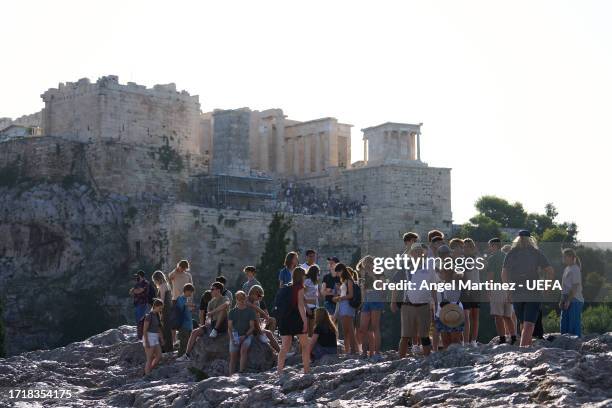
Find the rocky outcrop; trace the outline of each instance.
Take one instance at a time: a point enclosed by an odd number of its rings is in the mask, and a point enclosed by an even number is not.
[[[191,362],[177,362],[173,356],[165,356],[161,364],[146,378],[142,378],[144,355],[141,344],[136,341],[133,326],[121,326],[80,342],[52,350],[30,352],[0,361],[0,389],[71,389],[73,397],[62,401],[38,400],[43,406],[52,405],[74,407],[196,407],[342,406],[363,407],[410,406],[445,407],[450,406],[488,407],[493,406],[580,406],[603,407],[612,405],[612,333],[580,339],[559,335],[539,341],[530,349],[521,349],[515,346],[490,344],[473,347],[452,346],[449,350],[432,354],[428,359],[419,356],[399,359],[395,351],[386,352],[382,361],[375,363],[353,357],[339,356],[314,365],[310,374],[303,375],[299,365],[288,367],[280,378],[273,369],[265,372],[211,377],[198,382],[190,367]],[[12,402],[3,396],[0,400],[0,407],[9,407]]]
[[[212,376],[227,375],[228,371],[229,354],[228,337],[227,333],[223,333],[212,339],[207,336],[201,336],[196,343],[191,354],[191,366],[204,373],[208,376]],[[265,344],[255,337],[253,339],[247,355],[247,372],[257,372],[269,370],[276,364],[276,356],[269,344]]]

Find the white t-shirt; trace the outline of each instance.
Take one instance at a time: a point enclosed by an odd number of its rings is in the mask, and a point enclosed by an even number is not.
[[[414,290],[404,290],[404,301],[416,304],[430,303],[432,300],[431,290],[423,289],[419,289],[424,281],[430,284],[436,282],[436,275],[433,269],[419,269],[410,277],[410,272],[407,272],[407,280],[410,280],[413,284]]]
[[[183,294],[183,288],[185,284],[189,283],[193,283],[192,276],[189,272],[185,272],[181,273],[175,271],[171,272],[170,280],[172,287],[172,300],[176,300],[177,297]]]
[[[305,262],[302,264],[298,266],[305,270],[305,272],[308,272],[308,270],[310,267],[311,266],[315,266],[319,267],[318,266],[316,263],[312,265],[309,265]]]
[[[574,298],[579,301],[584,302],[582,291],[582,285],[581,270],[576,264],[565,267],[562,279],[562,294],[569,295],[573,285],[578,283],[578,288],[575,294]]]
[[[307,298],[314,298],[318,300],[314,302],[316,303],[307,302],[307,307],[312,308],[317,307],[318,303],[319,284],[314,284],[311,279],[308,278],[304,280],[304,297]]]

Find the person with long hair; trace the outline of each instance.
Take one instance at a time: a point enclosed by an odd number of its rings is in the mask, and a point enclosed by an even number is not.
[[[287,254],[284,261],[284,265],[279,272],[278,276],[279,284],[279,288],[290,283],[292,279],[292,275],[293,271],[297,266],[299,262],[298,260],[298,256],[297,252],[292,251]]]
[[[338,305],[337,311],[338,317],[342,325],[344,340],[345,354],[358,353],[353,320],[355,316],[355,309],[350,305],[350,301],[353,297],[354,291],[354,286],[353,275],[344,263],[338,263],[335,268],[336,272],[340,273],[341,286],[340,289],[340,295],[335,297],[334,300]]]
[[[566,334],[564,333],[575,335],[581,337],[581,315],[584,303],[582,292],[581,262],[574,249],[566,248],[562,252],[565,267],[562,278],[562,297],[558,307],[561,309],[560,334]]]
[[[303,268],[299,267],[294,267],[292,274],[292,279],[290,287],[281,289],[290,290],[291,294],[286,315],[281,317],[278,322],[279,330],[281,337],[281,349],[278,355],[277,371],[280,376],[284,368],[286,356],[290,349],[292,344],[293,337],[297,335],[301,350],[304,373],[310,372],[310,357],[308,343],[308,328],[304,292],[304,286],[305,272]]]
[[[363,302],[360,314],[359,330],[358,331],[361,344],[364,345],[364,352],[371,358],[376,359],[380,359],[381,340],[380,323],[381,314],[384,308],[384,293],[374,289],[374,281],[384,279],[384,274],[374,274],[374,259],[370,254],[361,259],[356,267],[357,272],[362,276],[360,283],[363,296]],[[369,350],[365,350],[366,343]]]
[[[157,291],[157,296],[163,303],[163,309],[161,313],[162,320],[161,321],[161,335],[164,341],[162,348],[162,352],[164,353],[173,351],[172,333],[170,319],[171,315],[172,301],[171,287],[163,271],[157,270],[152,275],[151,281],[155,284]]]
[[[531,236],[530,232],[526,230],[521,230],[513,242],[512,247],[505,258],[502,270],[502,282],[507,283],[514,283],[516,287],[515,291],[511,294],[513,305],[518,321],[522,323],[520,347],[529,347],[532,343],[532,339],[536,322],[540,313],[540,305],[541,293],[526,290],[526,281],[539,279],[539,271],[542,270],[548,279],[552,280],[554,276],[554,270],[543,253],[538,249],[536,241]]]
[[[312,264],[307,270],[304,285],[304,290],[308,323],[308,334],[310,338],[313,334],[315,317],[314,314],[315,310],[318,306],[319,288],[319,280],[320,270],[317,264]]]
[[[160,299],[154,298],[152,308],[144,317],[143,332],[142,341],[146,356],[146,361],[144,369],[144,374],[147,375],[158,365],[162,357],[162,352],[161,345],[164,341],[160,333],[161,327],[160,312],[161,314],[164,304]]]
[[[326,308],[320,307],[315,310],[315,323],[314,332],[310,340],[309,352],[314,361],[328,354],[337,354],[337,343],[338,331],[329,314]]]

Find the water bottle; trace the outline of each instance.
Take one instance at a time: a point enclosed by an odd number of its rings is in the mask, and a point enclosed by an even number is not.
[[[234,331],[232,332],[233,336],[233,340],[236,345],[238,345],[240,341],[240,337],[237,331]]]

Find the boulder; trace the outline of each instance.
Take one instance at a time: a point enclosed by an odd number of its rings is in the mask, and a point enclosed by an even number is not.
[[[223,333],[214,338],[206,336],[202,336],[197,340],[191,353],[191,366],[209,375],[220,375],[219,370],[220,361],[224,361],[224,373],[228,370],[227,365],[229,361],[229,339],[227,333]],[[269,344],[262,343],[257,337],[254,337],[249,350],[248,355],[247,370],[256,372],[270,370],[276,363],[277,359],[275,353]]]

